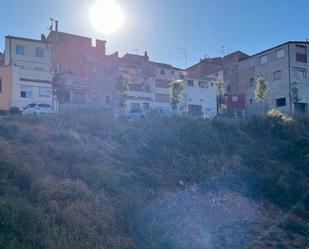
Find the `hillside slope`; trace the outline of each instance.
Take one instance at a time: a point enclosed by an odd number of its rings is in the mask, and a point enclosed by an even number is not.
[[[105,114],[73,115],[43,118],[27,117],[8,118],[0,122],[0,248],[34,249],[39,248],[62,249],[97,248],[218,248],[309,248],[309,199],[308,192],[309,160],[309,120],[285,121],[279,118],[253,118],[244,122],[210,121],[174,117],[154,118],[133,122],[116,120]]]

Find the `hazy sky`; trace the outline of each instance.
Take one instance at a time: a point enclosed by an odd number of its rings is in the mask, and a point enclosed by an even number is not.
[[[205,55],[212,56],[222,55],[221,48],[224,44],[229,52],[240,50],[252,54],[275,45],[291,40],[304,40],[309,37],[309,0],[192,0],[115,0],[123,7],[126,17],[125,26],[119,32],[107,37],[96,32],[89,22],[88,13],[90,6],[97,0],[0,0],[0,52],[4,48],[4,36],[8,34],[33,38],[39,38],[40,34],[48,32],[49,18],[54,17],[60,21],[60,31],[68,32],[107,40],[107,48],[109,53],[119,51],[121,55],[126,52],[135,53],[137,48],[140,54],[147,50],[152,60],[165,62],[184,68],[184,55],[179,48],[186,48],[188,53],[188,65],[195,63]]]

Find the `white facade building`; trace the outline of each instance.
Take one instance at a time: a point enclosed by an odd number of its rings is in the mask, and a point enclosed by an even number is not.
[[[9,83],[11,86],[10,107],[15,106],[22,109],[29,104],[33,103],[40,104],[48,104],[52,105],[52,79],[53,75],[51,70],[52,66],[51,57],[51,47],[49,43],[44,40],[38,40],[9,36],[5,36],[5,56],[4,63],[6,67],[11,67],[11,78]]]
[[[185,80],[184,89],[184,96],[181,102],[180,107],[184,112],[193,115],[202,115],[208,118],[213,118],[217,116],[217,89],[213,82],[215,78],[203,77],[187,76]]]

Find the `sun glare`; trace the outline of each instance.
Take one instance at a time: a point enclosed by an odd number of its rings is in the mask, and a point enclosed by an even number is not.
[[[92,5],[90,9],[89,15],[90,21],[94,28],[98,31],[105,34],[110,34],[114,33],[120,29],[123,25],[125,17],[123,12],[121,8],[118,3],[113,0],[99,0]]]

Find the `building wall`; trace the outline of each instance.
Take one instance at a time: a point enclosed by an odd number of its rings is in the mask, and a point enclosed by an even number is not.
[[[7,67],[1,67],[0,70],[0,77],[2,84],[2,88],[0,94],[0,109],[4,110],[8,110],[10,108],[12,93],[12,89],[11,85],[12,79],[11,67],[9,66],[5,66]]]
[[[276,108],[283,112],[290,113],[294,113],[294,106],[292,103],[290,109],[290,88],[295,84],[299,90],[300,103],[309,103],[309,87],[308,72],[309,70],[308,63],[301,63],[296,61],[296,43],[287,43],[269,50],[265,51],[240,62],[240,68],[239,66],[240,75],[239,86],[241,91],[244,91],[246,96],[246,112],[250,115],[256,113],[264,113],[271,109]],[[258,102],[254,99],[254,94],[257,76],[261,76],[269,83],[269,90],[267,99],[264,103]],[[306,69],[306,78],[302,79],[295,77],[293,71],[296,67]],[[286,106],[277,106],[277,99],[281,98],[286,98]],[[268,56],[268,62],[264,64],[259,63],[262,56]],[[277,58],[276,55],[277,51],[285,51],[283,58]],[[281,75],[280,79],[275,78],[274,72],[281,70]],[[309,50],[307,46],[307,61],[309,58]],[[289,66],[289,57],[290,59],[290,69]]]
[[[49,43],[29,39],[10,37],[12,36],[7,36],[5,39],[5,65],[9,65],[10,63],[18,61],[20,62],[27,63],[27,62],[36,63],[40,64],[40,66],[45,68],[46,69],[50,67],[51,63],[51,47]],[[20,55],[16,53],[16,48],[17,44],[24,47],[24,55]],[[37,57],[35,53],[37,47],[43,49],[44,56],[42,57]]]
[[[26,69],[27,68],[21,68],[17,66],[12,66],[12,100],[11,105],[19,107],[21,109],[29,104],[34,103],[41,104],[39,103],[44,103],[52,105],[53,104],[52,97],[52,86],[51,84],[52,76],[50,72],[35,71],[35,70],[30,68]],[[26,88],[31,89],[32,91],[32,97],[22,97],[20,92]],[[40,88],[45,90],[49,89],[49,96],[40,96],[39,91]],[[35,82],[40,81],[42,82]]]
[[[90,65],[97,66],[104,57],[106,52],[105,49],[105,41],[100,40],[96,40],[96,46],[92,46],[92,39],[90,38],[77,35],[60,32],[53,31],[48,35],[47,40],[52,44],[52,60],[54,64],[59,66],[61,70],[73,73],[79,76],[81,76],[87,72],[86,68]]]
[[[213,117],[217,116],[217,90],[211,79],[207,79],[201,78],[199,79],[187,77],[185,80],[184,98],[182,100],[180,105],[184,110],[186,112],[190,112],[190,105],[199,106],[201,107],[202,114],[209,118],[213,118]],[[189,86],[188,81],[194,82],[194,86]],[[200,87],[199,82],[203,82],[205,87]]]
[[[5,40],[5,45],[6,49],[5,54],[5,64],[10,66],[11,70],[10,73],[11,75],[9,84],[11,89],[12,97],[11,96],[10,106],[16,106],[21,109],[31,103],[38,103],[36,104],[44,103],[52,105],[53,104],[52,97],[52,77],[51,67],[52,69],[51,60],[51,45],[44,41],[7,36]],[[23,54],[17,54],[17,46],[23,47]],[[36,49],[40,49],[40,55],[36,53]]]
[[[213,76],[219,77],[219,72],[223,74],[223,80],[227,83],[227,87],[230,94],[235,93],[233,94],[241,93],[238,85],[239,79],[239,62],[245,58],[250,56],[240,51],[235,52],[227,55],[223,57],[209,58],[203,59],[197,64],[187,69],[189,75],[202,77],[206,77],[210,75],[215,75]]]

